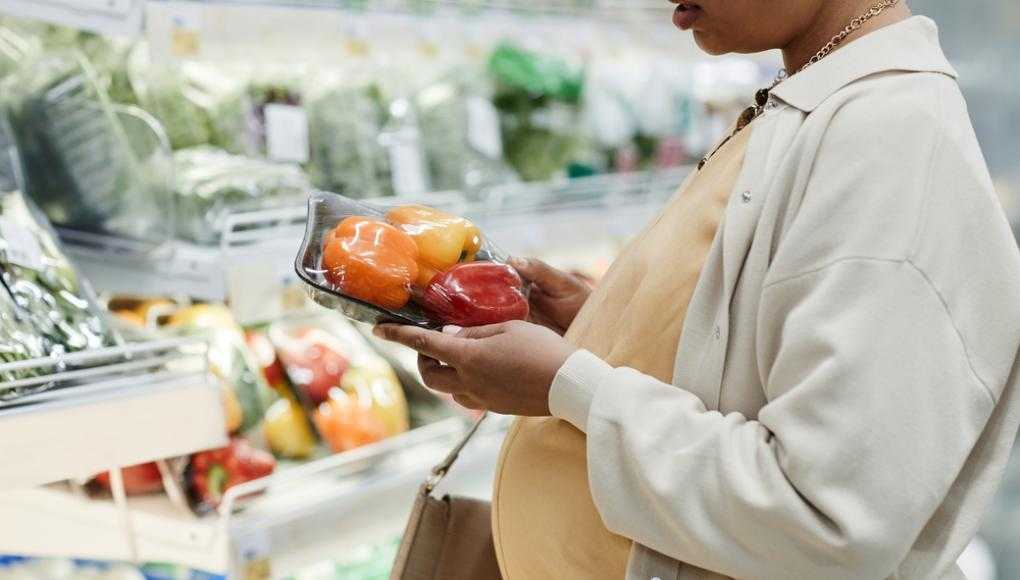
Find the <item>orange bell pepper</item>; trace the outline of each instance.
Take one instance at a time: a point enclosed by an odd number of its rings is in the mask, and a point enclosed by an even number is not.
[[[418,276],[418,248],[412,238],[392,225],[366,217],[352,216],[342,220],[336,228],[325,237],[322,263],[326,279],[347,295],[391,310],[402,308],[410,299],[410,287]]]
[[[401,229],[416,242],[419,252],[418,262],[419,270],[416,284],[423,288],[439,273],[460,262],[471,262],[481,247],[482,239],[480,230],[470,221],[429,207],[417,205],[407,205],[391,209],[386,215],[387,221]]]

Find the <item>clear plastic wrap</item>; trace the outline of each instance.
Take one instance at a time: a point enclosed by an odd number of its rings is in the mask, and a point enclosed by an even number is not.
[[[64,255],[56,235],[41,212],[21,193],[20,162],[4,117],[0,114],[0,152],[5,160],[0,165],[0,346],[0,363],[44,357],[112,345],[119,341],[98,306],[90,287]],[[0,373],[0,382],[26,377],[24,372],[14,373]],[[27,393],[16,391],[4,391],[4,395],[16,397]]]
[[[176,150],[203,145],[211,145],[236,154],[249,152],[249,114],[251,109],[242,74],[204,63],[189,62],[174,66],[151,66],[146,51],[139,48],[132,53],[128,69],[129,84],[140,105],[158,119],[166,129],[172,148]]]
[[[210,147],[197,147],[176,152],[174,156],[176,170],[174,194],[177,212],[177,237],[200,243],[217,243],[223,230],[225,217],[232,211],[245,211],[269,208],[302,201],[310,185],[305,175],[298,165],[279,163],[235,155]]]
[[[367,323],[394,322],[430,328],[451,324],[474,326],[526,318],[528,314],[527,287],[505,258],[470,221],[430,207],[410,205],[381,208],[329,193],[314,193],[309,202],[309,216],[304,239],[296,261],[297,274],[308,286],[311,297],[319,304],[335,309],[352,319]]]
[[[371,348],[362,335],[341,317],[328,312],[292,317],[271,324],[268,335],[280,358],[293,393],[302,403],[322,440],[334,452],[341,452],[405,432],[409,427],[409,408],[403,387],[392,367]]]
[[[18,71],[6,78],[0,88],[25,164],[28,192],[55,224],[84,231],[112,234],[153,242],[165,241],[172,232],[172,220],[168,220],[169,200],[162,189],[153,187],[153,180],[143,166],[93,69],[84,56],[76,52],[61,52],[24,62]]]

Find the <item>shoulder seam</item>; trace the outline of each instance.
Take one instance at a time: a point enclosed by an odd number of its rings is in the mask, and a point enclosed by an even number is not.
[[[762,287],[762,292],[780,285],[816,274],[840,264],[850,262],[870,262],[898,264],[907,264],[921,277],[925,284],[932,292],[939,302],[960,343],[965,360],[972,375],[981,386],[984,392],[989,398],[993,405],[998,403],[998,398],[988,384],[977,371],[969,346],[955,320],[946,300],[927,273],[909,258],[896,259],[861,256],[850,256],[834,260],[811,270],[768,283]]]
[[[937,298],[942,306],[950,323],[954,330],[964,352],[964,356],[972,373],[975,378],[981,385],[991,401],[993,405],[998,403],[998,398],[985,380],[981,377],[976,368],[970,350],[961,330],[957,325],[947,301],[927,273],[912,261],[909,257],[905,262],[911,266],[922,278]]]
[[[855,261],[894,263],[901,263],[907,260],[906,258],[883,258],[871,256],[845,256],[831,261],[811,269],[776,280],[764,284],[762,288],[763,291],[773,287],[779,285],[818,273],[838,264],[846,262]]]

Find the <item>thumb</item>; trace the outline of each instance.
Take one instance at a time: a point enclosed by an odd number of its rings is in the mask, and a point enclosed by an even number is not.
[[[555,296],[573,291],[578,283],[574,277],[551,266],[541,260],[530,258],[513,258],[510,263],[526,281],[536,284],[544,293]]]

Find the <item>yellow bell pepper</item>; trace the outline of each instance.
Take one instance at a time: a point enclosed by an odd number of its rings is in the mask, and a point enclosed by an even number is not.
[[[482,244],[481,231],[469,220],[428,207],[419,205],[407,205],[391,209],[386,215],[386,220],[409,235],[418,246],[418,272],[416,284],[424,289],[435,275],[460,262],[468,262],[473,261]]]
[[[392,368],[383,359],[368,359],[358,366],[348,369],[341,381],[341,389],[356,400],[362,406],[369,408],[385,424],[385,433],[387,437],[406,432],[409,426],[409,415],[407,403],[402,386]]]
[[[280,399],[273,403],[266,412],[263,424],[264,433],[269,446],[273,453],[281,457],[297,459],[309,458],[314,453],[316,442],[314,435],[301,407],[297,401],[288,396]]]

